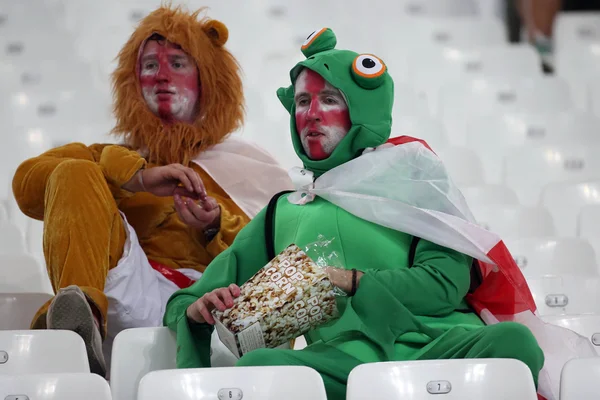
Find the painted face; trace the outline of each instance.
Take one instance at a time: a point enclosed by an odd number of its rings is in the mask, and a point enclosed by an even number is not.
[[[352,125],[347,104],[341,92],[326,81],[317,73],[309,69],[305,68],[297,78],[295,86],[295,110],[296,129],[300,137],[302,145],[307,156],[314,160],[320,160],[328,158],[336,147],[349,131]]]
[[[196,109],[199,93],[198,71],[194,60],[176,45],[166,41],[149,40],[145,46],[140,58],[139,78],[143,96],[151,111],[165,122],[178,121],[192,123],[196,117]]]

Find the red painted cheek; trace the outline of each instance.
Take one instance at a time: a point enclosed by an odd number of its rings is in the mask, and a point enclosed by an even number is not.
[[[331,110],[322,112],[322,125],[332,127],[341,127],[345,129],[345,130],[349,130],[351,126],[349,111],[346,109],[343,110],[341,109],[339,110]]]

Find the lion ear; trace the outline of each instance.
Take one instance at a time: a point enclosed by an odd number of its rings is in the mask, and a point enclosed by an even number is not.
[[[221,47],[227,42],[229,33],[227,28],[222,22],[215,20],[211,20],[204,24],[203,29],[206,35],[208,36],[215,46]]]

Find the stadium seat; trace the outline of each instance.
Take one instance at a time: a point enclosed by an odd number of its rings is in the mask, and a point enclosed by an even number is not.
[[[480,225],[502,237],[520,238],[543,237],[554,236],[555,232],[552,217],[548,211],[542,207],[514,205],[483,205],[470,207],[473,214]]]
[[[54,293],[46,271],[37,261],[33,256],[26,254],[4,254],[0,256],[0,269],[3,277],[0,281],[0,292],[9,293],[25,293],[29,292]]]
[[[407,58],[407,81],[420,90],[424,91],[431,108],[432,113],[437,113],[438,99],[438,91],[445,83],[455,81],[463,81],[479,77],[505,76],[510,78],[533,77],[540,76],[539,57],[532,46],[523,44],[515,45],[502,44],[498,44],[478,46],[447,46],[440,49],[431,50],[420,48],[412,52]]]
[[[19,228],[7,220],[2,220],[0,217],[0,260],[2,259],[2,255],[7,254],[25,254],[25,242],[24,237]]]
[[[600,145],[566,144],[562,145],[544,145],[533,148],[521,148],[504,157],[503,168],[503,182],[517,192],[521,203],[526,204],[538,204],[543,187],[550,183],[565,182],[576,182],[596,179],[600,179],[600,159],[597,155],[600,150]]]
[[[588,240],[596,252],[596,257],[600,266],[600,204],[593,204],[591,205],[583,206],[580,210],[577,219],[577,235]]]
[[[524,274],[527,278],[532,277],[573,275],[584,276],[600,276],[598,269],[594,250],[587,240],[579,238],[537,238],[533,237],[519,239],[505,238],[506,245]]]
[[[518,112],[499,115],[476,116],[468,121],[467,132],[467,145],[475,150],[484,161],[485,176],[487,181],[493,183],[501,183],[502,175],[502,161],[504,156],[521,147],[549,144],[571,143],[594,144],[600,144],[600,135],[597,130],[597,126],[600,125],[600,119],[590,113],[568,111],[559,113],[532,113]]]
[[[125,400],[136,398],[138,384],[144,375],[152,371],[176,368],[176,342],[175,333],[166,327],[140,328],[124,330],[117,335],[112,346],[111,367],[111,387],[114,400]],[[220,341],[215,331],[212,336],[211,365],[215,367],[233,366],[237,359]]]
[[[472,150],[465,147],[449,147],[439,150],[434,150],[443,162],[452,181],[460,187],[477,186],[485,183],[482,171],[482,164],[477,154]]]
[[[536,400],[537,396],[531,371],[523,362],[513,359],[455,359],[451,360],[438,360],[372,363],[363,364],[353,369],[348,378],[347,400],[389,399],[416,400],[426,400],[439,397],[450,399],[470,399],[502,400],[507,399]]]
[[[0,363],[0,374],[26,374],[49,373],[75,373],[79,372],[90,373],[85,345],[82,338],[76,332],[57,330],[17,330],[15,331],[0,331],[0,359],[6,362]]]
[[[139,385],[138,400],[161,400],[165,398],[174,398],[182,400],[243,399],[279,400],[284,398],[288,400],[327,400],[326,394],[321,376],[313,369],[307,367],[293,366],[275,366],[271,367],[250,367],[187,369],[157,371],[151,372],[143,377]]]
[[[600,82],[596,78],[594,81],[588,82],[588,93],[589,111],[600,118]]]
[[[432,117],[426,116],[412,116],[407,115],[403,116],[394,117],[392,128],[392,137],[401,136],[411,136],[425,140],[434,151],[445,148],[447,145],[447,141],[443,127],[439,121]]]
[[[543,317],[549,316],[570,315],[587,315],[600,314],[600,283],[598,277],[590,277],[570,275],[565,273],[563,276],[551,276],[536,278],[528,278],[527,282],[533,296],[539,315]]]
[[[429,107],[427,98],[412,86],[404,83],[399,83],[394,85],[393,127],[392,132],[396,135],[399,127],[413,127],[417,123],[427,124],[427,117],[429,114]],[[429,119],[430,124],[422,127],[426,129],[439,121]]]
[[[600,354],[600,315],[556,315],[554,316],[546,316],[542,318],[545,322],[569,329],[587,338],[592,344],[599,356]]]
[[[560,389],[560,400],[575,400],[592,399],[598,397],[598,389],[596,385],[600,379],[600,357],[595,357],[591,358],[583,358],[573,359],[567,362],[564,366],[561,374]]]
[[[53,297],[48,293],[8,293],[0,292],[0,330],[24,330],[29,329],[33,318],[40,307]]]
[[[461,191],[466,200],[468,205],[472,208],[482,206],[505,205],[518,205],[518,198],[515,192],[506,186],[489,184],[489,185],[472,186],[464,188]]]
[[[577,236],[577,220],[582,208],[587,205],[600,204],[600,180],[572,183],[558,183],[550,184],[543,188],[541,195],[541,204],[549,210],[553,217],[557,230],[557,234],[561,236]]]
[[[8,220],[8,213],[5,205],[0,200],[0,221],[4,221]]]
[[[554,23],[553,35],[556,73],[569,81],[573,88],[573,93],[578,105],[582,107],[585,103],[585,92],[587,80],[594,80],[598,70],[598,37],[600,37],[600,12],[568,12],[559,13]]]
[[[110,390],[108,382],[98,375],[87,373],[53,373],[51,374],[27,374],[14,376],[8,375],[0,376],[0,398],[7,400],[80,400],[84,398],[87,400],[111,400]]]
[[[539,77],[527,77],[519,78],[502,76],[504,77],[480,77],[461,81],[449,82],[440,88],[438,103],[439,116],[443,119],[450,143],[456,145],[466,145],[466,132],[468,120],[476,116],[482,116],[513,112],[543,113],[560,112],[571,109],[572,105],[567,84],[557,78]]]

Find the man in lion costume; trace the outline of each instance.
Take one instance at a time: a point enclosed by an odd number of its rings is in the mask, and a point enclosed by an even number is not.
[[[179,8],[161,7],[142,20],[118,56],[118,66],[113,75],[114,111],[117,123],[113,133],[123,138],[123,145],[73,143],[53,149],[20,165],[13,179],[13,191],[20,209],[30,217],[44,221],[44,253],[48,271],[56,296],[39,310],[32,323],[33,329],[64,329],[77,332],[84,340],[92,372],[105,376],[110,345],[117,333],[127,328],[161,325],[166,303],[172,293],[197,281],[209,263],[231,244],[236,235],[275,193],[292,187],[288,176],[266,152],[253,145],[227,136],[242,125],[243,115],[242,85],[238,63],[225,47],[229,31],[221,22],[199,17],[199,11],[191,14]]]

